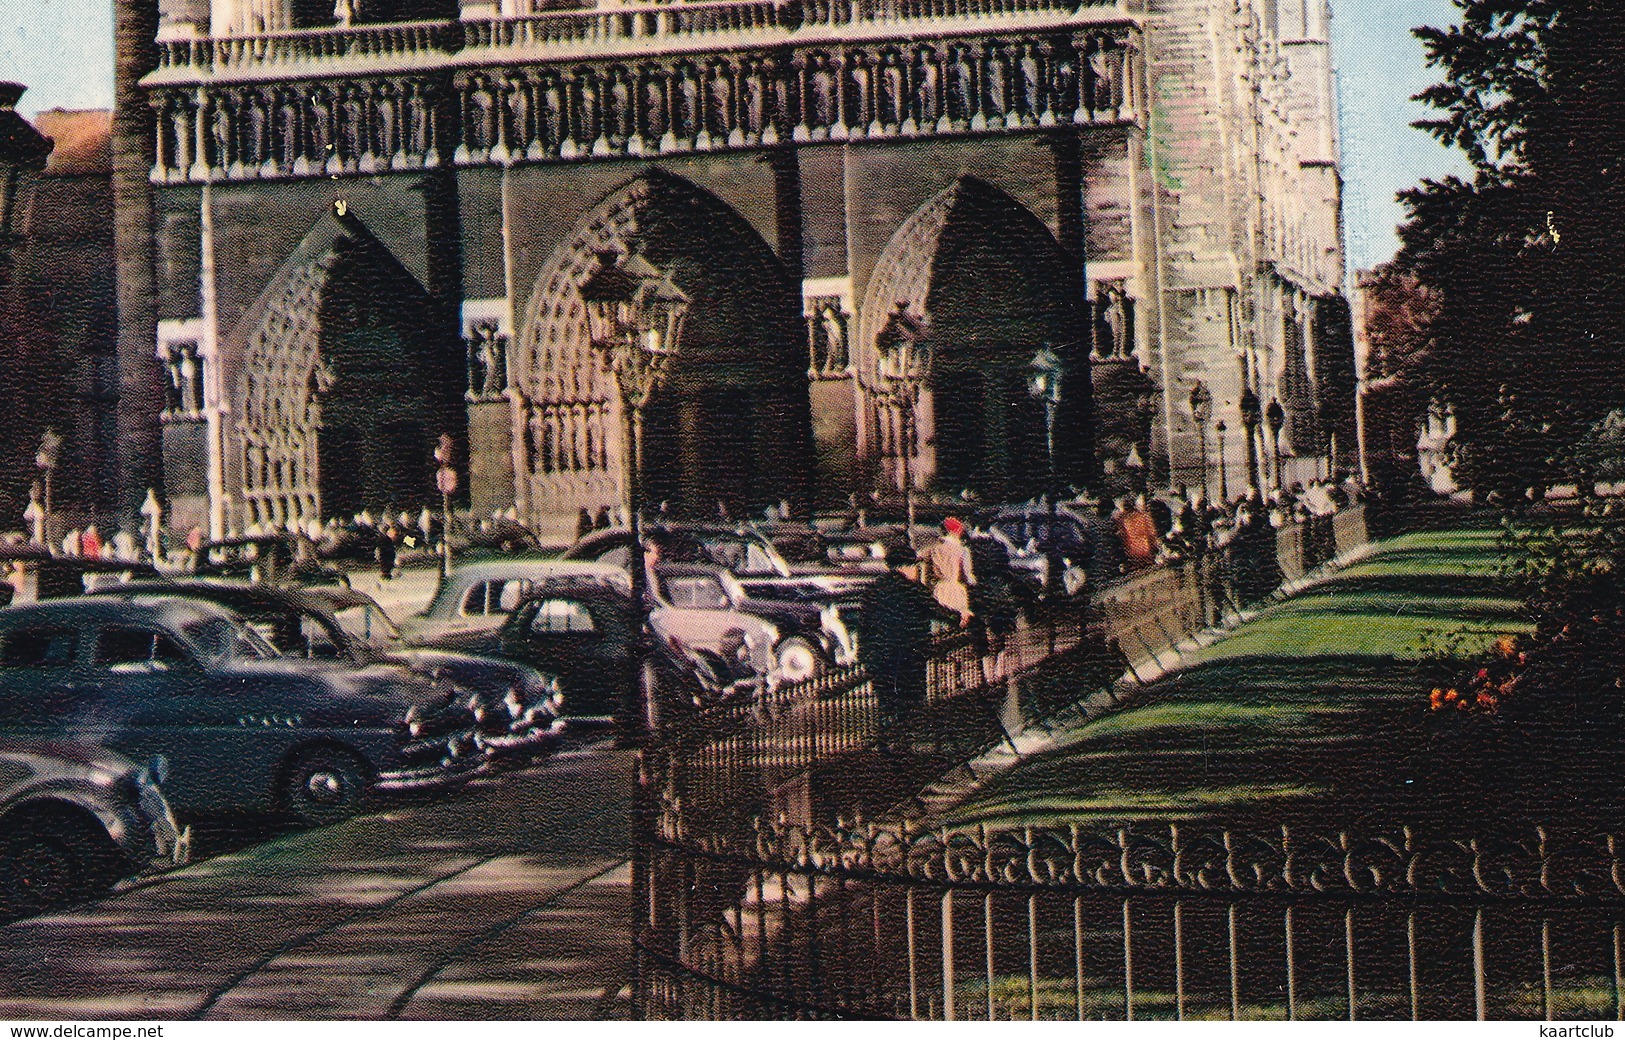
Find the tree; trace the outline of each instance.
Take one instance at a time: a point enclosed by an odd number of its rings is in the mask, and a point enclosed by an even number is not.
[[[1433,400],[1426,378],[1427,353],[1432,343],[1432,327],[1440,307],[1440,297],[1411,272],[1388,263],[1365,275],[1361,280],[1362,318],[1367,344],[1365,397],[1366,448],[1373,482],[1386,496],[1404,496],[1419,483],[1421,475],[1416,458],[1418,430]]]
[[[1430,181],[1401,195],[1411,214],[1402,229],[1399,262],[1438,294],[1438,307],[1416,377],[1430,395],[1454,409],[1458,422],[1458,477],[1471,486],[1512,498],[1527,488],[1587,476],[1574,470],[1574,445],[1609,412],[1625,405],[1625,242],[1613,223],[1625,208],[1625,5],[1615,0],[1456,0],[1462,21],[1449,29],[1418,28],[1431,65],[1443,70],[1445,80],[1416,96],[1440,114],[1417,125],[1467,154],[1474,176]]]

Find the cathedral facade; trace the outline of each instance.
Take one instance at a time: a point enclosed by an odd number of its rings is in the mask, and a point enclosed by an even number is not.
[[[640,255],[690,301],[666,381],[646,408],[643,470],[649,500],[709,516],[789,500],[804,508],[917,486],[992,501],[1026,498],[1048,487],[1267,486],[1330,468],[1353,396],[1342,279],[1336,136],[1325,0],[743,0],[661,4],[346,0],[119,0],[119,114],[113,131],[120,220],[120,426],[127,498],[160,479],[175,524],[216,534],[434,502],[434,445],[450,433],[475,514],[509,509],[550,537],[565,533],[579,512],[619,503],[626,468],[621,405],[580,293],[607,256]],[[910,423],[900,414],[888,350],[902,335],[929,364]],[[1059,372],[1059,402],[1049,415],[1030,387],[1038,364]],[[1191,391],[1200,381],[1212,407],[1193,417]]]

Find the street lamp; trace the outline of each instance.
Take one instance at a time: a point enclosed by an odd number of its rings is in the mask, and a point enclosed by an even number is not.
[[[1044,344],[1029,362],[1028,392],[1044,405],[1048,475],[1046,491],[1053,513],[1059,480],[1056,465],[1054,430],[1057,411],[1061,398],[1063,367],[1062,361],[1049,344]]]
[[[451,537],[452,533],[451,496],[458,488],[457,472],[451,465],[454,442],[449,434],[441,433],[433,456],[437,464],[436,477],[436,486],[442,497],[442,536],[441,571],[443,576],[449,578],[452,568]],[[388,537],[381,530],[378,537]]]
[[[908,313],[905,303],[900,302],[876,338],[878,380],[873,392],[881,402],[898,410],[901,421],[899,450],[905,507],[907,538],[911,548],[915,545],[915,511],[912,460],[916,445],[917,411],[921,389],[929,378],[933,360],[933,348],[924,342],[928,328],[923,320]]]
[[[1188,404],[1199,436],[1201,479],[1204,498],[1210,497],[1208,478],[1208,457],[1206,431],[1206,425],[1212,410],[1212,392],[1198,379],[1190,392]]]
[[[1263,493],[1263,484],[1259,477],[1257,456],[1255,452],[1255,440],[1260,417],[1260,403],[1257,395],[1249,388],[1245,388],[1240,400],[1240,411],[1247,444],[1246,456],[1249,486]]]
[[[1272,399],[1265,412],[1265,418],[1272,435],[1276,488],[1283,487],[1282,466],[1281,433],[1285,423],[1285,413],[1278,399]]]
[[[600,252],[597,269],[578,290],[587,312],[589,338],[593,348],[601,353],[615,380],[623,426],[624,504],[631,535],[629,558],[632,600],[640,619],[646,607],[646,580],[641,509],[644,410],[663,381],[672,355],[676,352],[690,300],[663,272],[636,253]],[[627,711],[646,706],[637,704],[643,664],[641,649],[644,625],[639,623],[637,637],[640,651],[631,655]]]
[[[30,487],[30,501],[23,514],[25,521],[29,523],[32,534],[32,542],[37,545],[45,546],[47,542],[44,528],[45,512],[40,500],[41,486],[36,480]]]
[[[1222,503],[1228,503],[1227,470],[1227,460],[1225,450],[1225,435],[1227,431],[1227,426],[1224,420],[1220,419],[1215,423],[1220,471],[1220,499]]]
[[[42,471],[44,496],[43,503],[43,527],[47,549],[51,549],[51,525],[53,497],[52,492],[54,471],[57,467],[63,439],[52,429],[48,429],[42,437],[36,453],[35,464]]]

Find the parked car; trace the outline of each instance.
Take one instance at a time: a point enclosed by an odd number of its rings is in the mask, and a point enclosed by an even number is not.
[[[655,567],[656,601],[669,607],[739,612],[759,617],[772,623],[780,635],[773,647],[773,664],[779,678],[787,682],[800,682],[837,665],[849,665],[857,659],[854,637],[843,621],[841,608],[829,602],[753,597],[745,584],[725,568],[708,564],[660,564]]]
[[[189,836],[181,831],[160,786],[167,766],[161,758],[142,766],[109,749],[84,741],[0,739],[0,915],[29,914],[104,893],[119,880],[185,863],[189,856]]]
[[[525,600],[511,614],[498,634],[503,654],[557,676],[567,699],[584,713],[615,714],[627,685],[638,618],[629,589],[614,584],[561,576],[534,584]],[[776,681],[772,649],[780,640],[778,629],[763,619],[728,609],[702,609],[655,605],[648,617],[655,646],[692,673],[709,675],[709,681],[690,691],[694,700],[733,694],[753,683],[758,689]]]
[[[873,577],[824,563],[793,565],[786,561],[770,540],[751,528],[695,524],[658,524],[646,529],[645,540],[662,545],[662,561],[674,563],[710,564],[728,569],[755,598],[812,602],[859,595]],[[587,535],[563,554],[561,560],[591,562],[626,568],[630,559],[631,533],[623,529],[612,529]]]
[[[519,559],[477,561],[457,566],[448,577],[442,579],[434,597],[422,612],[403,621],[403,640],[410,645],[478,653],[494,652],[498,647],[497,631],[535,582],[557,577],[630,589],[630,579],[624,566],[569,560]]]
[[[984,522],[989,535],[1000,541],[1009,557],[1009,568],[1020,589],[1035,597],[1069,598],[1086,594],[1093,534],[1079,519],[1066,511],[1058,510],[1053,513],[1042,507],[1026,506],[999,510],[986,517]]]
[[[447,729],[437,711],[444,689],[397,665],[376,664],[360,668],[338,662],[284,658],[249,626],[221,607],[196,600],[159,596],[92,596],[0,610],[0,737],[53,738],[69,735],[97,741],[140,761],[160,754],[172,764],[166,795],[183,816],[280,809],[305,823],[326,823],[355,812],[366,797],[441,787],[463,778],[480,762],[468,733]]]
[[[447,687],[447,702],[436,707],[444,715],[466,707],[476,742],[489,758],[512,759],[551,750],[562,739],[564,726],[559,714],[563,701],[556,684],[532,668],[510,660],[405,646],[397,626],[381,606],[363,591],[346,588],[293,588],[256,583],[176,580],[134,583],[109,592],[176,595],[213,602],[239,615],[283,655],[345,662],[360,669],[379,663],[398,664]]]

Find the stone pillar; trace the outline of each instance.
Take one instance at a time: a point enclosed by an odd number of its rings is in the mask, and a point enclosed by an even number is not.
[[[1096,484],[1100,470],[1095,452],[1091,369],[1092,309],[1086,297],[1087,275],[1085,204],[1080,141],[1075,133],[1067,132],[1051,136],[1048,143],[1054,157],[1054,182],[1058,243],[1073,268],[1079,324],[1071,343],[1054,345],[1063,362],[1062,395],[1056,418],[1056,477],[1063,483]]]
[[[157,0],[115,0],[115,99],[112,138],[118,328],[117,348],[119,393],[117,423],[120,523],[133,529],[139,522],[139,509],[148,488],[162,486],[160,472],[159,417],[163,403],[161,376],[154,350],[157,326],[156,293],[152,252],[153,204],[150,174],[155,158],[155,116],[138,81],[157,67],[156,36],[159,20]]]

